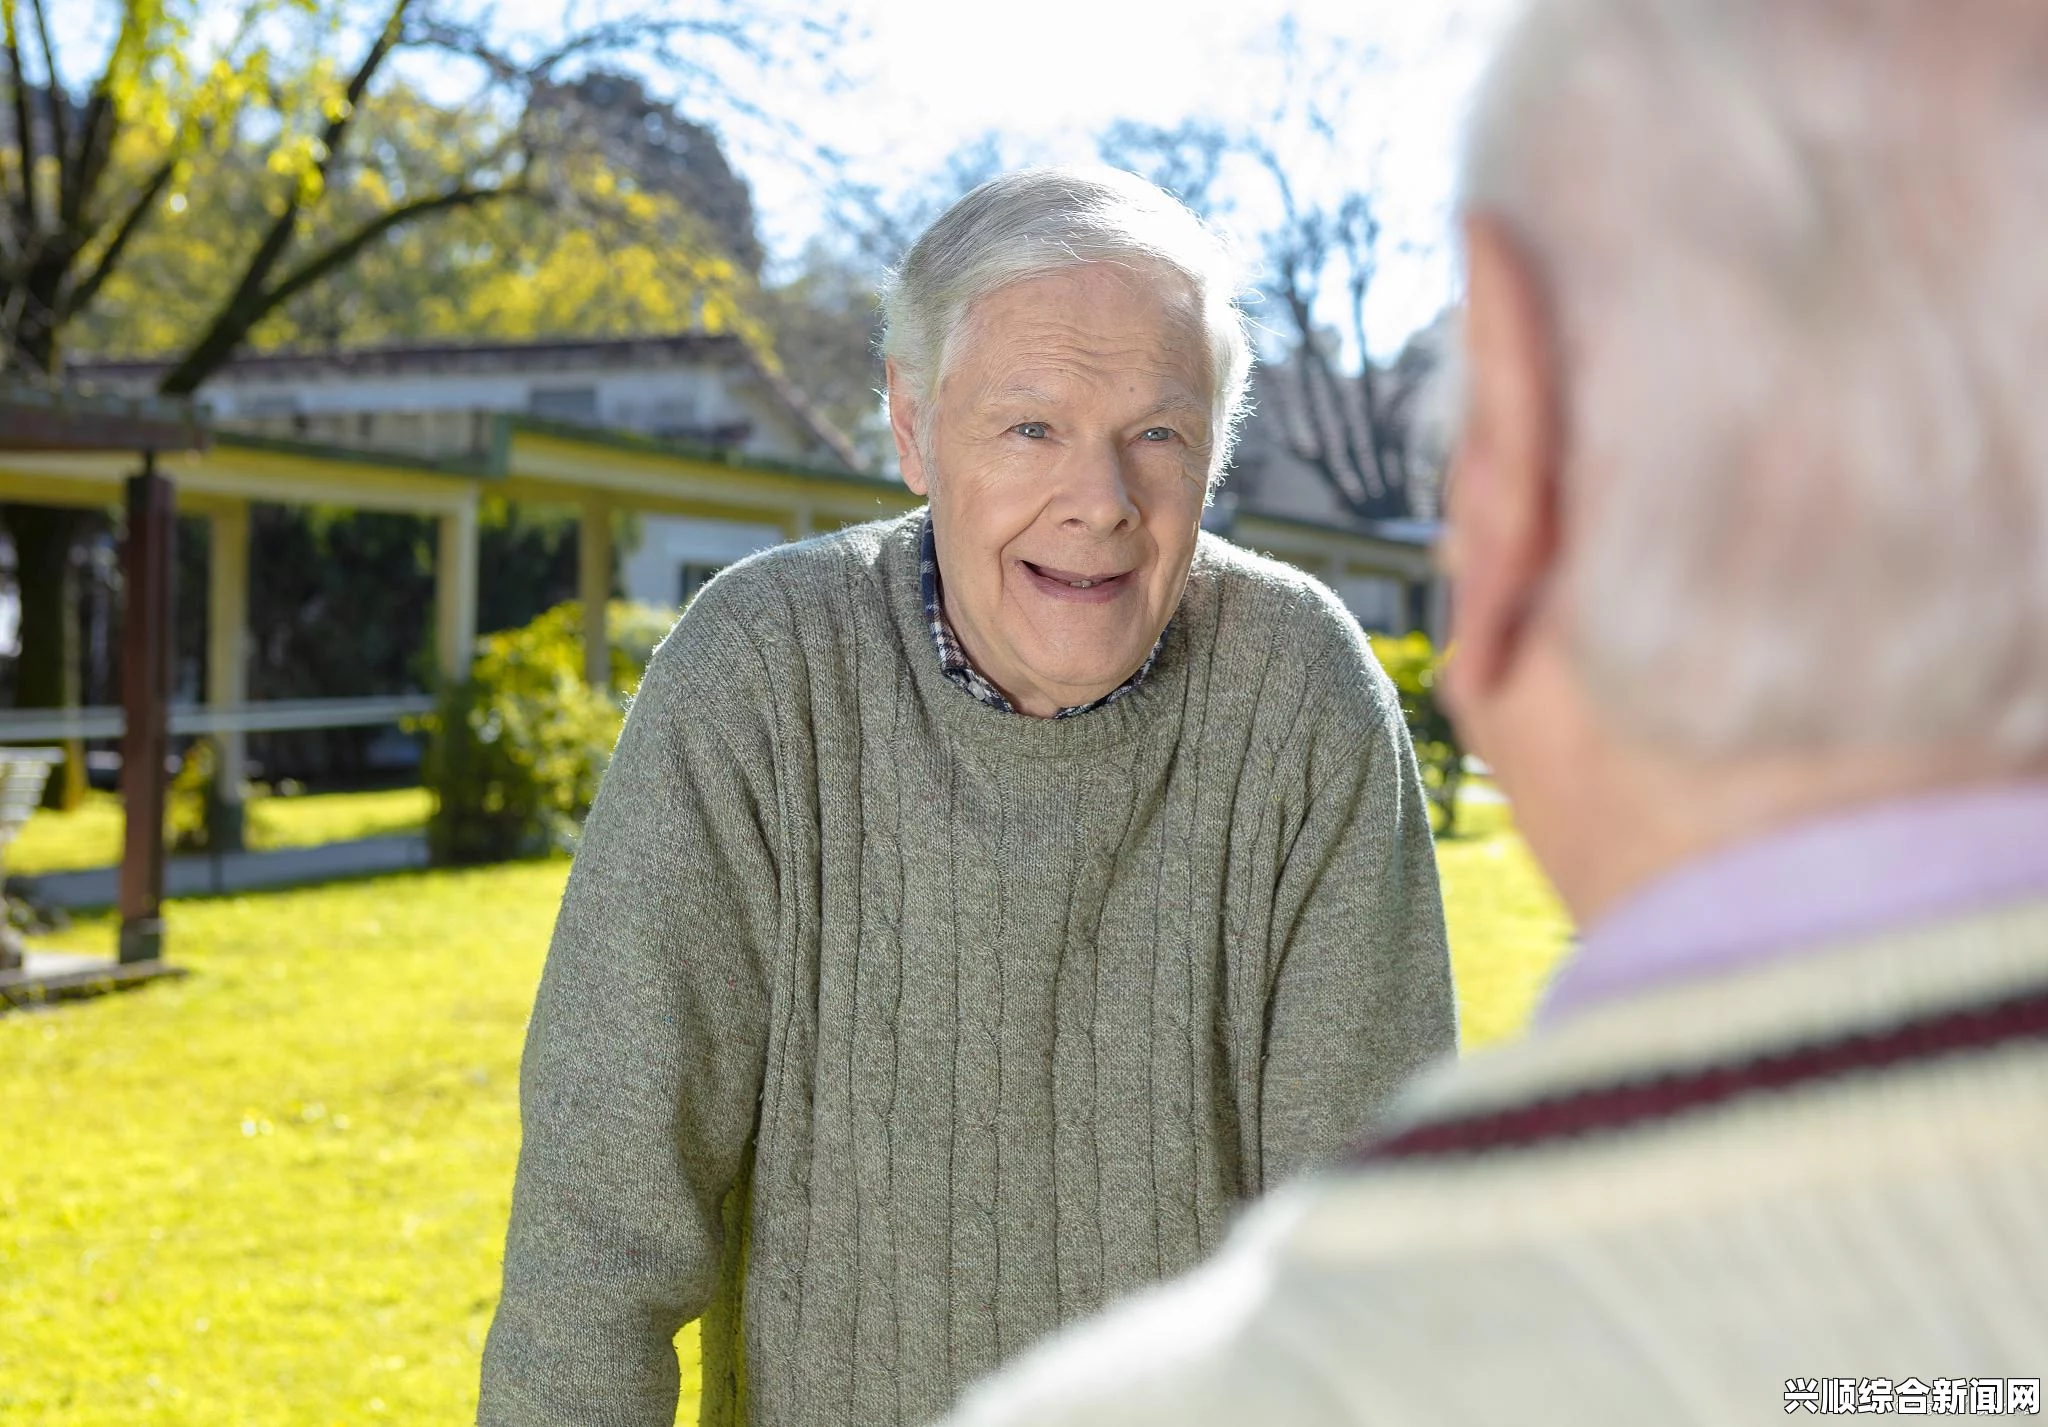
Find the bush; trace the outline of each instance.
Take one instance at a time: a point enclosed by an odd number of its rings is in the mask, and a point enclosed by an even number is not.
[[[1437,832],[1446,837],[1457,835],[1457,795],[1463,778],[1464,753],[1455,729],[1437,694],[1437,679],[1443,661],[1426,634],[1415,632],[1400,636],[1372,635],[1370,643],[1398,690],[1405,719],[1415,747],[1426,794],[1434,812]]]
[[[622,725],[621,696],[637,685],[653,648],[674,618],[669,613],[617,601],[607,607],[612,688],[595,692],[582,679],[581,605],[571,601],[547,611],[524,627],[481,639],[468,681],[444,689],[437,712],[418,722],[431,735],[423,773],[436,802],[427,827],[431,858],[438,865],[471,864],[572,849]]]
[[[168,784],[165,822],[168,849],[173,853],[199,853],[240,850],[249,814],[264,791],[255,784],[243,783],[238,801],[231,803],[222,800],[217,773],[220,754],[216,742],[210,737],[192,740],[183,754],[177,771]]]

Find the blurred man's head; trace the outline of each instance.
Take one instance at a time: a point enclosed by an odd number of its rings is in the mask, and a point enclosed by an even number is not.
[[[947,614],[978,668],[1024,712],[1041,715],[1101,698],[1131,676],[1151,651],[1182,597],[1208,492],[1222,469],[1244,396],[1250,358],[1230,256],[1220,241],[1172,196],[1133,176],[1110,170],[1044,169],[1009,174],[981,186],[954,205],[912,247],[886,298],[889,405],[906,483],[929,497]]]
[[[1469,263],[1466,420],[1451,490],[1447,561],[1457,587],[1451,695],[1468,736],[1497,767],[1537,851],[1582,919],[1678,857],[1836,803],[2042,768],[2048,760],[2048,261],[2048,5],[2020,0],[1536,0],[1494,66],[1476,109],[1463,188]]]

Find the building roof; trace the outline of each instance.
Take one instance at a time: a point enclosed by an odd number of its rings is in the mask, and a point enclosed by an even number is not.
[[[206,448],[209,438],[191,403],[157,398],[136,399],[82,392],[67,388],[46,388],[0,380],[0,450],[92,452],[194,451]]]
[[[733,334],[684,333],[650,337],[563,339],[523,342],[464,342],[396,343],[352,348],[292,349],[237,354],[213,380],[255,377],[277,379],[313,377],[331,373],[352,376],[461,372],[513,372],[574,366],[602,369],[655,364],[740,361],[746,346]],[[161,357],[78,361],[70,368],[77,377],[110,381],[140,381],[168,370],[170,361]]]
[[[332,375],[342,378],[443,373],[506,374],[542,370],[580,369],[593,371],[708,364],[742,368],[761,381],[843,468],[853,471],[860,464],[848,438],[813,408],[796,388],[734,333],[681,332],[672,334],[605,338],[572,338],[519,342],[400,343],[352,348],[250,352],[237,355],[211,380],[302,380]],[[170,361],[164,357],[78,361],[69,370],[78,379],[124,385],[146,384],[169,369]]]

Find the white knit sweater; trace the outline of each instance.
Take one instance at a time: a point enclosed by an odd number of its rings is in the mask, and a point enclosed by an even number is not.
[[[1618,1001],[1423,1079],[1381,1139],[1348,1168],[1281,1194],[1250,1215],[1217,1261],[1099,1321],[1070,1331],[971,1394],[953,1427],[1208,1427],[1449,1424],[1762,1423],[1856,1408],[1941,1414],[1972,1401],[2029,1416],[2048,1368],[2048,902],[2033,902]]]

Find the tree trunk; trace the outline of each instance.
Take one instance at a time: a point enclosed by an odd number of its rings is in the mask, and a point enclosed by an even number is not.
[[[15,703],[20,708],[52,709],[77,706],[80,696],[80,647],[76,568],[72,556],[79,525],[78,512],[66,508],[10,503],[0,507],[0,512],[15,546],[20,618]],[[66,762],[53,771],[45,790],[45,806],[67,810],[76,808],[85,796],[86,782],[82,742],[65,741]]]

